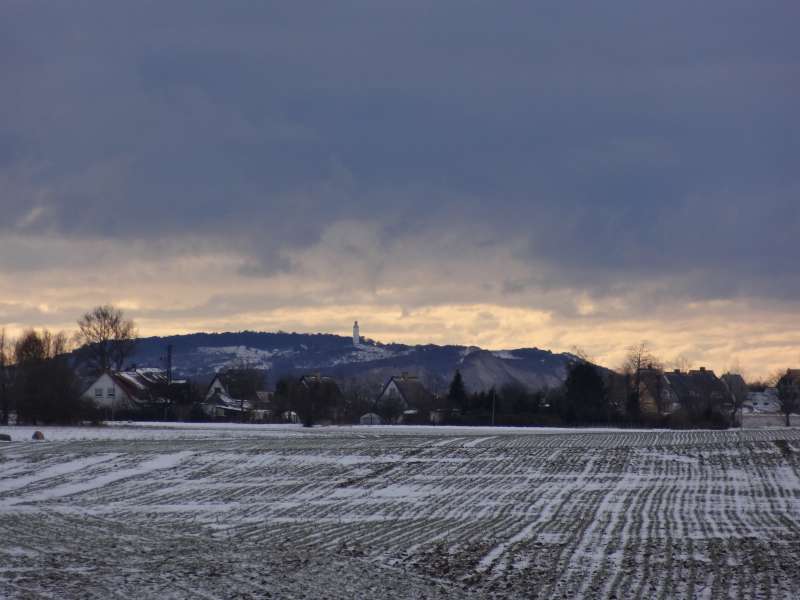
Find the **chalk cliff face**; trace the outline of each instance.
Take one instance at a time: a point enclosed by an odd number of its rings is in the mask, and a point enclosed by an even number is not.
[[[565,380],[567,364],[576,357],[569,354],[557,354],[534,348],[500,351],[489,351],[474,347],[425,345],[384,344],[362,339],[356,347],[352,338],[326,334],[239,332],[240,333],[198,334],[140,339],[128,366],[147,367],[164,367],[168,344],[172,346],[172,361],[175,377],[209,381],[214,373],[225,368],[246,366],[264,370],[272,384],[283,375],[318,372],[349,381],[358,381],[368,386],[378,385],[391,375],[407,372],[421,377],[429,388],[435,391],[445,391],[456,369],[460,369],[467,389],[474,392],[513,383],[531,389],[557,385]]]

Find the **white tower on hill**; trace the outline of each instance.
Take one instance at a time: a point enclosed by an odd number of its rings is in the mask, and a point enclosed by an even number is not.
[[[360,342],[360,338],[358,321],[355,321],[353,327],[353,342],[354,346],[358,346]]]

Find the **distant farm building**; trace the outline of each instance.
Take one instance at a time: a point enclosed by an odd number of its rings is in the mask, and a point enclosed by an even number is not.
[[[653,368],[640,369],[639,374],[639,407],[642,415],[666,415],[681,409],[694,412],[713,410],[726,415],[731,415],[735,404],[733,394],[723,380],[717,377],[712,370],[702,367],[696,370],[684,371],[677,369],[666,372]]]
[[[272,394],[264,390],[264,381],[263,372],[253,369],[230,369],[216,375],[209,385],[201,406],[203,412],[208,418],[228,420],[250,420],[261,421],[269,419]]]
[[[414,422],[420,419],[428,421],[428,415],[433,407],[435,397],[422,383],[419,378],[405,373],[399,376],[393,376],[385,384],[375,402],[376,411],[386,423]]]
[[[292,388],[290,392],[290,400],[292,406],[300,416],[300,420],[306,425],[317,424],[330,424],[339,420],[341,416],[343,395],[336,381],[331,377],[317,373],[302,376],[298,382]]]
[[[777,389],[773,387],[769,387],[761,391],[748,392],[744,408],[745,412],[752,413],[761,413],[774,414],[780,412],[780,406]]]

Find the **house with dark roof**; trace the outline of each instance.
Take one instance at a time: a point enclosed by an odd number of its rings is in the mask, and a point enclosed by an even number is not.
[[[430,412],[433,408],[435,397],[423,384],[420,378],[404,373],[399,376],[392,376],[383,387],[375,402],[376,410],[386,422],[394,423],[411,422],[428,422]]]
[[[638,397],[640,415],[652,416],[669,414],[676,408],[675,404],[676,400],[669,390],[669,382],[664,372],[660,369],[649,366],[638,370],[639,393]]]
[[[339,394],[341,393],[338,385],[332,377],[319,374],[318,372],[314,374],[310,374],[304,375],[300,378],[299,383],[309,390],[320,388],[326,388],[330,391]]]
[[[718,411],[727,416],[732,415],[735,406],[734,395],[724,381],[716,376],[712,370],[701,367],[697,370],[683,371],[677,369],[665,372],[654,368],[647,368],[639,370],[639,396],[640,410],[643,415],[666,415],[681,409],[696,414],[709,410]]]
[[[92,380],[83,394],[84,398],[91,401],[99,408],[107,412],[112,419],[120,415],[143,412],[150,410],[162,409],[170,404],[169,391],[169,386],[173,384],[185,384],[183,381],[169,381],[166,371],[159,369],[137,369],[129,371],[109,371]]]
[[[208,386],[201,408],[206,416],[217,419],[252,420],[264,420],[269,417],[269,405],[271,401],[271,394],[264,390],[264,372],[254,369],[229,369],[217,373]]]
[[[315,373],[302,376],[290,392],[290,401],[304,424],[328,424],[341,421],[343,409],[343,395],[337,381],[331,377]]]
[[[800,369],[787,369],[786,373],[781,377],[781,381],[785,381],[800,388]]]

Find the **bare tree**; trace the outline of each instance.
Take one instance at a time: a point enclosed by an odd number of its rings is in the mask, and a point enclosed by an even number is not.
[[[0,424],[7,425],[9,421],[10,407],[10,396],[8,386],[8,365],[10,361],[8,354],[8,347],[5,328],[0,331]]]
[[[780,379],[777,383],[778,397],[779,407],[785,418],[785,423],[788,428],[791,424],[790,419],[791,414],[796,412],[800,406],[800,383],[797,378],[793,376],[791,372],[787,371]]]
[[[780,381],[786,373],[786,371],[779,368],[771,371],[763,380],[763,384],[768,387],[777,387]]]
[[[376,411],[386,424],[398,424],[406,407],[401,397],[395,395],[391,395],[380,400],[376,406]]]
[[[68,348],[67,337],[64,333],[52,333],[46,330],[39,332],[32,329],[25,332],[14,344],[13,353],[15,376],[14,394],[18,422],[40,423],[65,423],[77,421],[83,416],[79,385],[74,372],[68,362],[66,352]]]
[[[593,359],[585,348],[577,345],[573,345],[570,350],[571,355],[572,354],[580,360],[584,362],[593,362]]]
[[[731,394],[732,406],[731,420],[735,423],[747,399],[748,387],[741,373],[741,369],[736,361],[721,378]],[[739,422],[740,427],[742,422]]]
[[[638,413],[640,406],[639,400],[640,398],[642,379],[642,371],[645,369],[654,369],[658,371],[662,371],[662,364],[652,351],[648,342],[644,340],[628,348],[628,352],[624,361],[621,369],[624,374],[628,375],[631,386],[628,402],[628,413],[634,412]],[[658,397],[655,400],[658,406],[658,410],[661,411],[663,407],[661,406],[662,398]],[[662,395],[659,389],[658,396]]]
[[[111,305],[102,305],[83,315],[78,321],[79,330],[76,339],[84,348],[89,366],[96,372],[104,372],[114,368],[119,371],[126,360],[134,350],[137,333],[134,322],[130,319],[126,319],[122,311]]]
[[[626,373],[634,374],[638,371],[647,368],[662,368],[662,363],[653,352],[648,342],[643,340],[637,344],[629,347],[622,369]]]
[[[246,408],[249,401],[251,407],[256,407],[258,404],[258,392],[264,390],[264,371],[256,368],[248,361],[244,359],[237,360],[232,368],[226,371],[228,390],[232,397],[239,399],[240,421],[250,420]]]
[[[672,362],[672,368],[682,371],[687,372],[692,369],[693,364],[690,358],[684,354],[680,354],[674,358]]]

